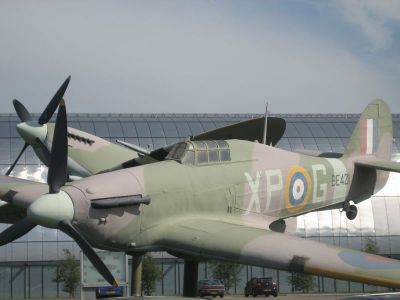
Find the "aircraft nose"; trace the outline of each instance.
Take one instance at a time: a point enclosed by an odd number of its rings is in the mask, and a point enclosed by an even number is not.
[[[30,220],[36,224],[52,228],[57,228],[59,223],[64,220],[72,221],[74,217],[74,206],[72,200],[68,194],[63,191],[58,192],[60,193],[52,194],[46,194],[41,196],[32,203],[29,207],[27,211],[27,215]]]
[[[38,138],[42,141],[44,141],[47,135],[47,125],[41,125],[36,122],[32,122],[31,121],[27,122],[19,123],[16,127],[17,130],[20,135],[25,141],[26,142],[31,145],[35,144],[36,137],[37,138]]]

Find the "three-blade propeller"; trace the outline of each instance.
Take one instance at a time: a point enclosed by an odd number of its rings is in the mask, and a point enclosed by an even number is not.
[[[73,201],[69,195],[61,189],[65,184],[67,180],[67,151],[68,147],[67,126],[67,120],[64,100],[60,100],[59,107],[54,132],[47,182],[49,186],[49,193],[41,196],[33,201],[27,209],[27,216],[23,219],[9,227],[0,234],[0,246],[4,245],[13,241],[26,234],[37,225],[59,229],[74,239],[99,273],[112,285],[117,286],[116,280],[108,269],[85,238],[72,223],[74,216],[74,205]]]
[[[32,130],[33,131],[38,128],[42,125],[46,124],[51,118],[62,100],[71,78],[69,75],[60,87],[50,101],[40,116],[37,122],[32,122],[32,116],[26,108],[22,103],[15,99],[13,100],[13,104],[16,112],[18,116],[24,125],[19,127],[26,131]],[[29,142],[25,140],[25,143],[19,154],[13,163],[7,171],[5,175],[10,175],[11,172],[28,146],[29,146]],[[39,140],[37,143],[42,148],[44,153],[47,153],[45,145]],[[49,160],[49,157],[46,158]]]

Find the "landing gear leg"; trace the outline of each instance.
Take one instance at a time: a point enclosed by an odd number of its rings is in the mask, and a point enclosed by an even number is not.
[[[346,217],[350,220],[354,220],[356,218],[358,211],[357,207],[354,205],[349,203],[349,201],[345,201],[343,205],[343,211],[347,212],[346,213]]]

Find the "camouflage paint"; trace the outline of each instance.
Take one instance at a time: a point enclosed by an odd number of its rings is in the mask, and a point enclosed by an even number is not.
[[[96,174],[100,172],[117,166],[127,161],[138,157],[136,152],[125,147],[115,144],[91,134],[69,127],[68,128],[69,137],[68,140],[68,156],[69,160],[68,165],[70,174],[85,177]],[[48,128],[47,135],[45,142],[49,145],[51,145],[54,131],[54,123],[47,123]]]
[[[74,202],[74,223],[79,230],[96,247],[118,251],[141,253],[147,251],[167,251],[180,255],[201,259],[216,258],[261,266],[270,267],[400,288],[400,261],[328,245],[268,230],[268,226],[272,221],[342,204],[346,198],[353,180],[356,161],[370,156],[361,154],[362,127],[358,124],[342,159],[318,157],[291,152],[252,142],[229,139],[231,161],[202,164],[185,164],[169,159],[157,163],[96,175],[70,183],[62,188]],[[0,186],[0,197],[9,194],[9,202],[25,209],[43,190],[43,186],[26,182],[27,188],[20,181],[12,181]],[[361,118],[379,118],[379,141],[375,155],[381,159],[387,156],[391,130],[388,122],[381,119],[387,117],[385,104],[381,101],[373,101]],[[150,197],[151,203],[108,209],[93,209],[89,203],[97,200],[132,195],[145,195]],[[35,192],[35,197],[26,197],[30,189]]]

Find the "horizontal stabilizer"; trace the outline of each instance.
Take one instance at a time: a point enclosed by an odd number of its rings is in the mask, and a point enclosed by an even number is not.
[[[368,167],[369,168],[380,170],[400,173],[400,163],[399,163],[392,161],[380,159],[376,160],[357,160],[355,163],[356,166]]]

